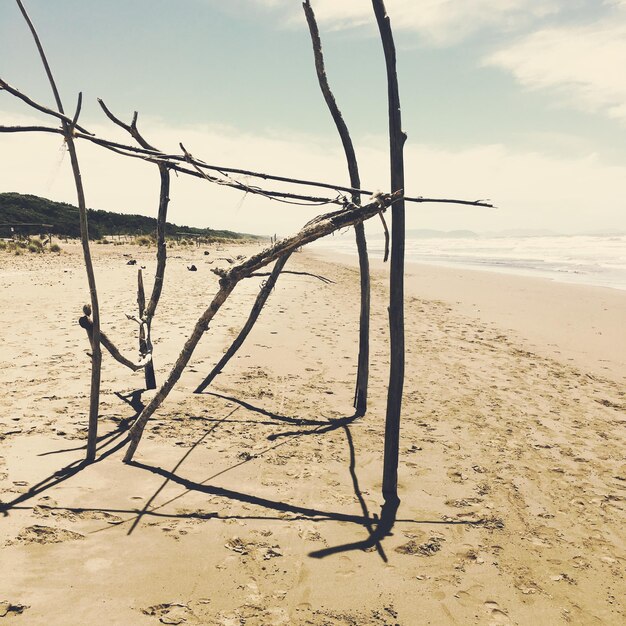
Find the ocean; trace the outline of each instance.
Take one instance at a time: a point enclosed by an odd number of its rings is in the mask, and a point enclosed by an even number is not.
[[[570,282],[626,290],[626,235],[604,236],[579,235],[541,236],[412,237],[408,235],[406,241],[406,261],[438,265],[546,278],[561,282]],[[342,253],[357,255],[353,231],[325,238],[314,245]],[[382,259],[384,251],[384,240],[378,237],[368,239],[368,248],[372,257]]]

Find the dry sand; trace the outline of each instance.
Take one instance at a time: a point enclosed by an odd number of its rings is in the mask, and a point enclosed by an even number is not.
[[[355,269],[306,252],[294,255],[290,268],[320,273],[336,282],[330,286],[310,277],[283,276],[245,347],[202,396],[191,394],[246,318],[260,279],[245,281],[215,320],[179,384],[149,424],[133,465],[124,465],[116,448],[125,424],[152,395],[141,391],[143,379],[105,356],[101,413],[101,456],[98,463],[82,468],[89,379],[88,339],[76,323],[88,291],[77,245],[58,256],[0,256],[0,500],[6,504],[0,532],[0,622],[20,624],[221,624],[226,625],[623,624],[626,562],[624,521],[626,396],[624,390],[626,293],[438,268],[410,268],[407,289],[407,372],[401,442],[400,507],[393,533],[377,545],[368,540],[379,513],[387,361],[386,289],[383,272],[374,277],[371,394],[369,414],[354,421],[351,408],[356,356],[358,277]],[[211,252],[171,249],[165,289],[154,326],[156,370],[161,381],[214,288],[213,259],[244,253],[242,248]],[[146,267],[146,283],[151,284],[155,251],[126,246],[94,246],[104,329],[134,354],[136,326],[124,316],[135,309],[136,267],[125,265],[129,253]]]

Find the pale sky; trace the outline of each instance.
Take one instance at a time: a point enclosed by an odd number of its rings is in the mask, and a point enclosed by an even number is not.
[[[407,205],[408,228],[469,229],[480,232],[512,228],[546,228],[565,233],[626,228],[626,0],[385,0],[396,38],[403,126],[408,136],[405,153],[407,194],[468,199],[489,198],[499,206],[497,211],[436,205]],[[175,152],[181,140],[190,152],[210,163],[346,184],[349,180],[339,139],[317,84],[308,32],[300,0],[106,0],[24,0],[46,48],[67,110],[74,108],[78,90],[85,96],[81,123],[99,135],[131,142],[102,115],[95,98],[100,96],[118,116],[128,120],[137,109],[141,130],[152,144]],[[354,139],[364,188],[388,189],[386,81],[383,56],[370,0],[311,0],[319,21],[330,84]],[[170,222],[266,234],[292,232],[321,210],[281,204],[181,176],[173,181]],[[58,136],[0,134],[0,191],[18,191],[76,204],[68,157]],[[79,151],[89,207],[156,216],[158,177],[155,166],[114,155],[80,142]],[[52,107],[52,97],[29,33],[14,1],[0,1],[0,77],[34,98]],[[9,95],[0,91],[0,125],[49,121]]]

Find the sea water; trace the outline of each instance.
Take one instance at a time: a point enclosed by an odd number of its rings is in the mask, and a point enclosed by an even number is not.
[[[406,261],[547,278],[562,282],[571,282],[626,290],[626,235],[604,236],[579,235],[531,236],[413,237],[409,235],[406,240],[405,255]],[[333,237],[325,237],[317,245],[340,253],[357,254],[353,233],[342,233]],[[379,237],[368,238],[368,247],[372,258],[383,258],[384,240]]]

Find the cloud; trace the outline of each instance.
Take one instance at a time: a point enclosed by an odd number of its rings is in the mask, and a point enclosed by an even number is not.
[[[484,63],[509,71],[521,85],[531,90],[548,89],[564,104],[580,110],[599,112],[626,123],[626,74],[623,69],[626,65],[626,1],[611,2],[615,9],[611,16],[586,25],[566,26],[543,29],[526,36],[490,55]]]
[[[407,194],[465,199],[491,198],[499,207],[497,211],[447,205],[407,205],[407,225],[411,228],[425,227],[451,229],[495,230],[516,227],[547,228],[568,232],[604,228],[623,228],[623,182],[626,178],[626,166],[605,164],[594,154],[564,158],[533,152],[515,151],[501,145],[478,145],[458,151],[408,144],[405,152]],[[284,175],[347,184],[346,164],[337,140],[324,141],[309,135],[254,134],[223,126],[172,126],[148,117],[139,124],[145,137],[160,148],[176,150],[181,139],[189,151],[209,162]],[[277,203],[181,175],[173,178],[169,219],[175,223],[267,234],[289,234],[329,207],[305,207]],[[155,166],[119,156],[80,141],[79,155],[89,207],[156,216],[159,181]],[[27,133],[18,135],[0,134],[0,150],[9,156],[0,170],[0,190],[29,193],[75,204],[76,198],[69,161],[60,137]],[[388,189],[387,137],[360,137],[356,143],[363,184],[370,189]],[[0,111],[0,119],[7,124],[26,124],[34,120]],[[116,137],[112,125],[93,126],[89,129],[102,136]],[[280,185],[255,179],[242,179],[247,182],[277,189]],[[308,189],[303,192],[326,194],[321,190]]]
[[[418,33],[425,41],[439,45],[456,43],[468,36],[487,28],[497,28],[501,30],[517,30],[536,20],[560,12],[564,0],[464,0],[460,3],[447,0],[386,0],[385,5],[395,30]],[[320,25],[335,30],[340,30],[376,24],[371,4],[368,0],[315,0],[312,4]],[[252,4],[266,9],[280,12],[287,23],[303,23],[299,3],[291,0],[247,0]]]

